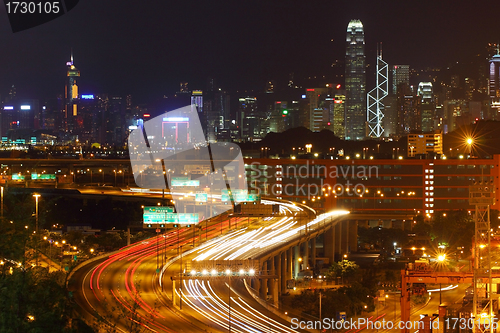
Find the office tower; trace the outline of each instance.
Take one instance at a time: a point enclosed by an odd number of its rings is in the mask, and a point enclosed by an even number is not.
[[[201,90],[193,90],[191,94],[190,103],[190,104],[196,108],[200,123],[204,132],[205,137],[209,136],[208,135],[207,127],[208,121],[206,113],[204,112],[204,108],[203,91]]]
[[[78,115],[78,108],[77,101],[79,97],[78,92],[77,78],[80,77],[80,71],[74,66],[73,55],[71,53],[71,61],[66,63],[67,69],[67,77],[65,91],[65,112],[66,130],[71,132],[74,128],[75,119]]]
[[[346,114],[345,127],[346,131],[345,140],[361,140],[365,138],[366,104],[366,76],[364,48],[365,43],[364,38],[363,24],[358,20],[351,20],[347,27],[346,48],[345,87],[346,85]]]
[[[489,95],[490,99],[491,111],[493,114],[495,119],[499,119],[497,115],[500,110],[500,51],[497,45],[497,54],[492,57],[490,61],[489,70]]]
[[[417,94],[419,98],[419,106],[420,108],[418,125],[417,126],[417,130],[421,130],[423,132],[430,132],[434,130],[435,107],[433,95],[433,87],[431,82],[420,82],[418,86]]]
[[[215,93],[215,100],[214,102],[215,110],[218,114],[219,118],[219,127],[223,129],[228,129],[231,123],[230,100],[230,95],[228,94],[219,87],[219,91]]]
[[[200,119],[201,119],[201,115],[203,115],[203,91],[201,90],[193,90],[192,92],[191,101],[191,105],[195,105],[197,109],[198,115],[200,115]]]
[[[288,103],[285,101],[275,101],[274,106],[274,110],[271,112],[270,119],[269,131],[277,133],[283,132],[286,128],[286,122],[288,114]]]
[[[384,117],[383,119],[384,137],[390,137],[395,135],[396,133],[398,121],[397,112],[397,97],[391,95],[384,98]]]
[[[444,133],[453,132],[457,127],[457,119],[458,119],[468,113],[468,106],[466,100],[446,100],[443,104],[443,111],[445,118],[445,124]]]
[[[412,87],[405,83],[403,83],[398,86],[397,95],[397,103],[398,125],[396,133],[399,137],[407,134],[413,130],[417,130],[418,116],[419,109],[418,108],[418,104],[419,100],[415,96]]]
[[[394,95],[398,94],[397,93],[397,88],[401,83],[405,83],[409,85],[409,65],[394,65],[392,69],[392,90]]]
[[[257,98],[253,97],[244,97],[239,99],[239,106],[237,116],[236,123],[238,130],[238,135],[241,140],[246,141],[253,141],[257,138],[260,138],[260,121],[258,112],[257,107]]]
[[[307,88],[306,91],[306,96],[305,96],[308,101],[309,105],[303,126],[314,132],[318,132],[322,129],[324,121],[329,122],[329,115],[325,118],[323,114],[325,105],[322,102],[327,98],[329,93],[331,89],[327,88]]]
[[[6,141],[3,138],[15,139],[19,132],[19,130],[29,130],[31,131],[39,128],[38,120],[40,118],[39,101],[32,99],[24,99],[22,100],[17,99],[13,100],[10,100],[8,104],[4,104],[1,110],[0,135],[2,136],[2,141]]]
[[[377,54],[376,73],[376,86],[367,95],[367,111],[368,135],[369,137],[380,138],[384,131],[383,125],[384,111],[383,99],[388,95],[388,65],[382,58],[382,51],[380,47]]]
[[[472,101],[473,99],[473,95],[475,91],[475,80],[469,78],[465,78],[465,96],[468,101]]]
[[[345,119],[345,90],[337,90],[334,96],[334,100],[333,123],[333,131],[336,136],[344,140],[345,134],[345,123],[344,125]]]

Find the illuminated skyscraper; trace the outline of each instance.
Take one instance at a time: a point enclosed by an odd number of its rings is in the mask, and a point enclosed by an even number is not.
[[[363,26],[360,20],[351,20],[347,27],[346,48],[346,63],[345,76],[346,98],[346,115],[345,124],[346,134],[345,139],[350,140],[361,140],[365,138],[366,104],[366,76],[364,48],[365,44]]]
[[[384,112],[383,114],[384,108],[383,100],[388,94],[388,64],[382,60],[382,50],[381,47],[377,54],[376,73],[376,86],[367,95],[367,118],[369,133],[370,137],[380,138],[384,131],[383,124]]]
[[[66,103],[65,112],[66,130],[73,131],[74,119],[78,114],[78,109],[76,101],[79,99],[78,91],[77,78],[80,77],[80,72],[74,65],[73,60],[73,56],[71,53],[71,61],[66,63],[68,69],[67,72],[67,78],[65,90],[65,99]]]
[[[392,91],[395,96],[397,93],[397,88],[401,83],[405,83],[409,85],[409,65],[394,65],[392,69]]]
[[[435,108],[433,94],[433,86],[431,82],[420,82],[418,86],[417,94],[419,97],[419,105],[420,109],[419,116],[418,127],[417,129],[423,132],[430,132],[434,130],[434,126]]]
[[[335,135],[340,138],[344,140],[345,132],[345,128],[344,124],[345,118],[345,91],[341,90],[336,92],[334,100],[333,123],[333,130]]]
[[[489,80],[489,93],[492,112],[498,120],[498,112],[500,112],[500,52],[497,45],[497,54],[493,56],[490,61]]]

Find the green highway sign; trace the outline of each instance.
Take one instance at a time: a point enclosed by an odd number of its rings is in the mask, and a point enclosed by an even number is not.
[[[148,207],[144,207],[143,216],[144,225],[145,224],[165,224],[165,220],[168,213],[173,213],[174,211],[174,207],[168,206],[152,206]]]
[[[12,180],[25,180],[25,176],[24,175],[14,174],[12,176]]]
[[[195,196],[195,201],[198,202],[207,202],[208,200],[208,194],[203,192],[201,193],[196,193]]]
[[[177,213],[179,214],[173,213],[168,213],[166,223],[179,224],[197,224],[199,221],[199,217],[197,213]]]
[[[54,174],[43,174],[31,173],[31,179],[34,180],[54,180],[56,179],[56,175]]]
[[[248,194],[248,196],[247,201],[252,202],[260,201],[260,195],[256,194]]]
[[[171,182],[171,186],[178,187],[182,187],[186,186],[193,187],[199,187],[200,185],[200,181],[198,180],[190,180],[189,177],[173,177]]]
[[[252,201],[256,201],[254,200],[249,200],[248,190],[242,190],[238,189],[230,191],[229,192],[226,188],[225,190],[221,190],[221,201],[230,201],[230,194],[232,195],[234,200],[238,202]]]

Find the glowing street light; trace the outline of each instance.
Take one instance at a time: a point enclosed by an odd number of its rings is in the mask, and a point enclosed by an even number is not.
[[[39,240],[38,223],[39,219],[38,218],[38,207],[39,197],[42,195],[34,193],[33,196],[35,198],[36,206],[36,210],[35,214],[36,218],[36,227],[35,231],[36,237],[36,264],[38,267],[38,246]]]
[[[466,141],[468,146],[469,146],[469,157],[472,157],[472,146],[474,142],[473,138],[469,137]]]

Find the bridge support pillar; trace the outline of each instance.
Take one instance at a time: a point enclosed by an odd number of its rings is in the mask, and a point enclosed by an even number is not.
[[[286,280],[293,279],[293,262],[292,257],[293,259],[292,252],[292,248],[289,248],[286,252],[286,261],[287,259],[286,266],[287,270],[286,275]]]
[[[276,291],[276,279],[272,278],[271,279],[267,279],[267,286],[268,294],[272,297],[274,302],[274,296]],[[276,274],[275,263],[275,257],[273,257],[268,260],[268,265],[269,275],[274,275]]]
[[[334,226],[326,231],[324,234],[323,248],[324,252],[324,256],[328,258],[331,265],[334,261],[335,263],[336,243],[336,239],[335,235],[336,235],[335,231],[336,227]]]
[[[269,279],[272,284],[271,293],[271,294],[273,301],[273,305],[278,308],[279,306],[279,299],[278,294],[279,286],[278,279]]]
[[[314,272],[314,270],[316,266],[316,238],[314,238],[310,240],[311,246],[311,261],[312,269]]]
[[[288,250],[286,251],[281,253],[279,257],[280,267],[279,278],[280,276],[280,295],[282,295],[287,292],[286,291],[287,270],[287,266],[286,262]]]
[[[179,298],[176,291],[177,283],[177,282],[175,279],[171,281],[173,282],[172,289],[172,297],[173,305],[175,306],[179,306]]]
[[[130,245],[131,240],[130,231],[130,227],[128,227],[127,230],[127,246]]]
[[[300,273],[300,264],[299,260],[300,254],[300,249],[299,245],[295,245],[297,246],[294,246],[294,260],[293,258],[294,264],[294,268],[293,277],[296,279],[298,276],[299,271]]]
[[[304,249],[302,261],[303,265],[302,266],[302,270],[304,270],[308,269],[309,265],[309,241],[307,241],[302,244]]]
[[[260,290],[260,279],[256,278],[252,279],[251,280],[251,287],[258,293]]]
[[[261,278],[260,283],[259,297],[265,301],[267,300],[267,287],[268,287],[267,283],[267,279],[262,279]],[[262,268],[262,274],[267,275],[269,274],[268,271],[267,261],[264,261]]]
[[[282,274],[282,262],[281,257],[282,259],[282,254],[278,254],[278,255],[274,257],[275,273],[278,277],[277,282],[277,289],[278,295],[281,295],[281,290]]]

